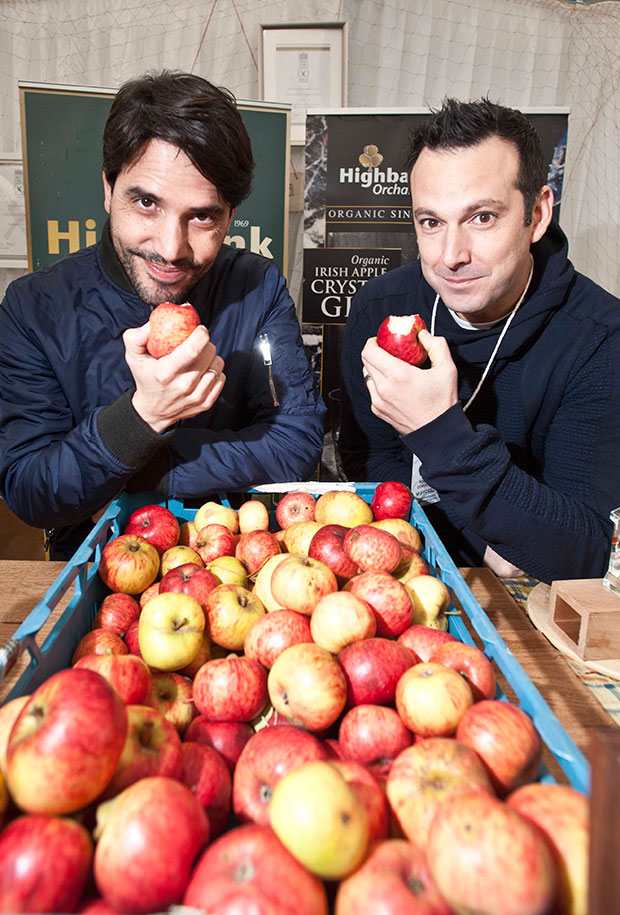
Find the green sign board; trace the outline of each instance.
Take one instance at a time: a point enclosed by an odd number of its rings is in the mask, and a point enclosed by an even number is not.
[[[20,85],[24,158],[29,265],[31,270],[36,270],[98,240],[107,216],[104,209],[101,168],[103,129],[115,94],[111,91]],[[239,109],[251,139],[256,165],[252,194],[236,211],[227,240],[229,244],[248,249],[275,260],[285,275],[287,270],[288,184],[288,106],[263,105],[259,103],[238,103]]]

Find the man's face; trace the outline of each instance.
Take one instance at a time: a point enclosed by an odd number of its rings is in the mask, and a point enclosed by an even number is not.
[[[144,301],[153,306],[165,301],[184,302],[197,282],[212,266],[227,233],[233,212],[214,185],[198,171],[184,152],[164,141],[150,140],[139,160],[121,171],[112,189],[104,176],[105,207],[110,216],[111,235],[116,252],[137,293]]]
[[[414,222],[423,275],[449,308],[473,323],[491,321],[507,315],[523,291],[530,269],[529,245],[543,236],[550,221],[553,198],[549,187],[543,188],[534,208],[531,225],[525,226],[524,198],[516,185],[519,163],[518,153],[513,143],[492,136],[473,147],[443,151],[423,150],[412,170],[411,185]]]

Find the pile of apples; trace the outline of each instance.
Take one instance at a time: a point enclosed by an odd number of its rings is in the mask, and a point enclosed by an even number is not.
[[[377,486],[371,505],[355,492],[338,489],[316,496],[290,491],[277,503],[275,532],[264,502],[251,498],[238,509],[208,501],[182,525],[166,507],[151,504],[133,513],[123,533],[107,542],[98,571],[108,590],[90,631],[77,645],[70,668],[55,673],[30,696],[16,698],[0,709],[0,912],[158,913],[178,904],[216,915],[446,915],[463,912],[484,915],[586,915],[589,799],[568,786],[538,782],[543,743],[527,713],[496,697],[495,669],[483,652],[446,631],[451,592],[422,558],[420,532],[410,524],[411,492],[392,481]]]

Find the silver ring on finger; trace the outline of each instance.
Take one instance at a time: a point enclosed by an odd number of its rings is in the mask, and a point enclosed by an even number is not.
[[[372,377],[368,372],[364,371],[363,374],[363,379],[366,384],[368,384],[372,379]]]
[[[222,373],[218,371],[213,368],[207,368],[204,374],[209,373],[213,374],[216,378],[219,378],[221,374]]]

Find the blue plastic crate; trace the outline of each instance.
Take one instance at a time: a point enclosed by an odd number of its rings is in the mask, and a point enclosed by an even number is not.
[[[97,572],[102,549],[109,540],[121,533],[132,511],[139,507],[159,500],[155,494],[144,493],[134,496],[124,496],[111,504],[42,599],[15,632],[9,646],[5,646],[5,659],[0,658],[0,679],[11,655],[26,649],[30,651],[31,661],[5,701],[31,692],[54,672],[69,665],[77,643],[90,629],[99,605],[106,592]],[[495,662],[514,692],[521,707],[532,719],[543,740],[566,774],[573,787],[584,793],[589,793],[590,767],[585,757],[570,738],[537,689],[517,661],[470,590],[420,505],[414,502],[410,521],[422,533],[424,540],[423,554],[432,571],[444,581],[458,601],[483,645],[485,653]],[[74,583],[73,598],[41,647],[37,646],[35,637],[57,603]],[[464,642],[476,644],[461,616],[454,612],[450,617],[450,631]],[[196,512],[175,499],[164,503],[181,522],[192,519]],[[355,490],[369,503],[372,499],[376,483],[355,484]],[[554,781],[544,764],[539,775],[542,781]],[[498,686],[497,698],[506,699]]]

